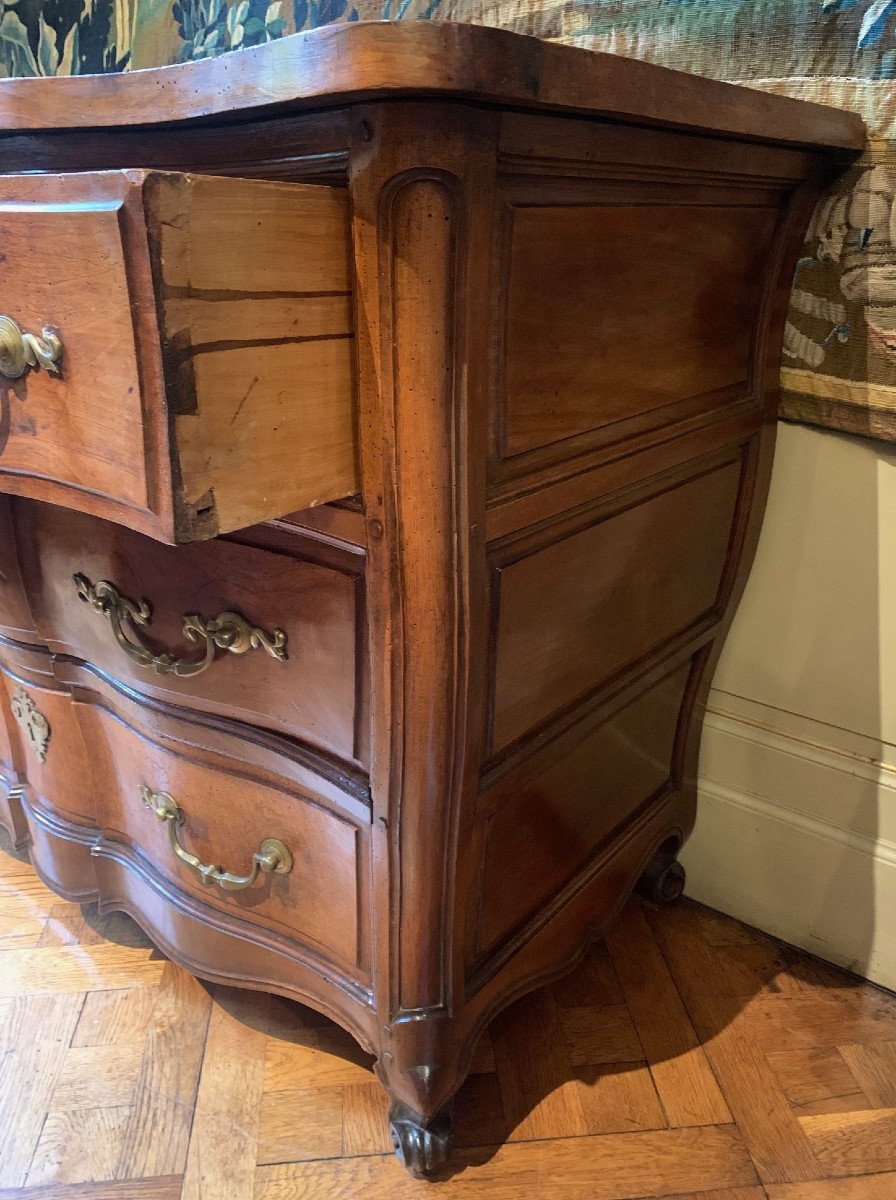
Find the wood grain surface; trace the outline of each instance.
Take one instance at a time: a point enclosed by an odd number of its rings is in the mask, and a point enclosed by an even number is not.
[[[594,945],[573,975],[514,1004],[485,1032],[457,1103],[457,1146],[438,1194],[461,1200],[622,1200],[890,1200],[896,1192],[895,1109],[889,1083],[896,1040],[896,998],[696,905],[659,912],[630,902],[606,944]],[[386,1100],[366,1056],[348,1035],[323,1017],[286,1000],[200,984],[158,954],[129,918],[59,901],[5,843],[0,850],[0,1031],[0,1200],[340,1200],[355,1196],[395,1200],[432,1194],[432,1185],[409,1180],[392,1158],[386,1125]],[[697,974],[712,962],[712,987],[704,987]]]
[[[434,93],[507,105],[613,114],[672,126],[718,129],[735,136],[799,144],[816,143],[859,150],[864,143],[864,125],[855,114],[692,76],[624,57],[573,48],[491,28],[426,21],[407,28],[400,22],[373,22],[330,26],[269,43],[234,56],[132,73],[119,79],[96,76],[9,80],[0,88],[0,120],[5,130],[136,125],[202,119],[226,113],[282,112],[320,100],[353,99]]]
[[[757,260],[766,257],[776,224],[776,207],[746,207],[696,204],[693,187],[681,189],[681,203],[652,204],[644,192],[627,204],[617,196],[626,188],[615,185],[611,203],[571,208],[557,205],[509,208],[508,291],[504,352],[506,356],[502,453],[512,456],[737,384],[746,393],[750,367],[751,333],[762,281],[755,269]]]
[[[170,174],[148,175],[145,190],[147,228],[153,255],[169,404],[174,415],[175,477],[182,481],[182,537],[230,531],[357,492],[348,193],[343,189],[289,183]]]

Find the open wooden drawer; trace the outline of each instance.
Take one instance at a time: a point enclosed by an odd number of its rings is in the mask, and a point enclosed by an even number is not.
[[[357,492],[348,195],[337,187],[122,169],[110,172],[0,178],[0,490],[47,501],[111,519],[171,543],[197,541]]]

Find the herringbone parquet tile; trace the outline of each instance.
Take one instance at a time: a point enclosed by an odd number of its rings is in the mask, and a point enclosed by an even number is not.
[[[322,1016],[278,998],[201,984],[159,954],[130,920],[59,901],[4,844],[0,858],[0,1200],[397,1200],[428,1195],[431,1200],[822,1200],[896,1200],[896,998],[693,904],[655,913],[632,902],[604,944],[594,948],[574,974],[523,999],[496,1019],[479,1046],[473,1071],[458,1100],[454,1175],[438,1186],[412,1182],[390,1156],[384,1097],[367,1059],[350,1037]]]

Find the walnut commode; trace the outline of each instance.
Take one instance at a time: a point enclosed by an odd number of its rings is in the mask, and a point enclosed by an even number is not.
[[[328,1013],[376,1057],[399,1154],[415,1175],[438,1170],[450,1142],[451,1106],[480,1032],[503,1005],[573,965],[638,883],[658,900],[678,895],[684,877],[674,857],[693,825],[700,726],[711,675],[752,558],[767,492],[774,439],[780,345],[795,259],[817,194],[865,145],[854,115],[485,28],[405,22],[331,27],[222,58],[129,75],[0,81],[0,140],[19,174],[0,177],[0,819],[60,895],[130,912],[169,956],[206,978],[279,992]]]

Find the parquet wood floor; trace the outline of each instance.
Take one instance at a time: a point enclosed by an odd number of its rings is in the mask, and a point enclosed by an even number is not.
[[[896,997],[769,940],[744,926],[691,903],[658,912],[631,902],[606,943],[594,947],[575,974],[518,1002],[495,1021],[480,1044],[472,1075],[459,1096],[453,1175],[438,1186],[415,1182],[392,1160],[387,1131],[385,1097],[353,1040],[325,1018],[279,998],[203,985],[162,957],[129,919],[59,901],[4,843],[0,860],[0,1200],[402,1200],[424,1196],[437,1200],[896,1200]]]

